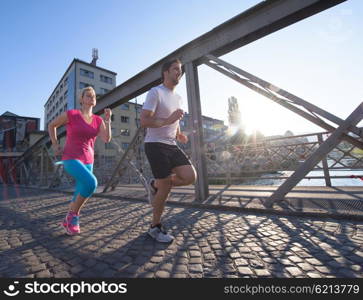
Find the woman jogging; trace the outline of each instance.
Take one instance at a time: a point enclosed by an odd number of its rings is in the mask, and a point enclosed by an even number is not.
[[[99,116],[93,114],[92,110],[96,103],[96,95],[93,87],[87,87],[81,90],[80,102],[81,106],[80,110],[75,109],[65,112],[48,124],[48,130],[55,156],[62,155],[62,161],[58,163],[64,164],[64,170],[76,180],[75,193],[70,203],[69,210],[62,224],[67,234],[73,235],[80,233],[79,219],[80,211],[82,207],[95,191],[97,187],[97,180],[93,173],[94,153],[94,146],[97,135],[106,143],[110,142],[111,138],[111,124],[110,126],[112,111],[109,109],[105,109],[105,118],[104,120]],[[63,150],[58,142],[57,137],[57,128],[66,124],[66,142]]]

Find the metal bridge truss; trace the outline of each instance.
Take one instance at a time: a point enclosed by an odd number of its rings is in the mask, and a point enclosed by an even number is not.
[[[171,58],[179,57],[184,64],[186,79],[189,111],[192,121],[190,138],[191,142],[190,154],[198,172],[198,177],[195,186],[195,198],[199,201],[207,200],[209,193],[209,177],[216,177],[222,168],[229,164],[240,167],[244,165],[243,176],[252,176],[260,171],[279,170],[286,164],[295,171],[277,190],[265,204],[271,207],[275,202],[280,200],[310,171],[317,167],[323,169],[326,185],[330,185],[329,169],[347,167],[349,155],[349,167],[360,167],[363,159],[356,155],[354,149],[363,149],[363,131],[356,126],[362,118],[362,103],[345,121],[338,117],[249,73],[218,58],[219,57],[287,26],[325,10],[345,0],[266,0],[215,28],[209,32],[190,42],[123,83],[107,94],[99,99],[94,111],[100,115],[106,107],[116,107],[142,94],[161,82],[160,72],[162,64]],[[250,146],[243,145],[238,150],[230,148],[207,151],[203,138],[200,94],[199,93],[198,70],[199,64],[205,64],[249,88],[261,94],[319,126],[327,132],[318,134],[316,143],[307,142],[297,143],[292,139],[292,144],[279,145],[271,140]],[[52,187],[69,186],[73,181],[63,171],[62,167],[54,164],[54,159],[50,151],[50,139],[46,136],[31,147],[9,168],[8,177],[15,183]],[[121,183],[140,183],[146,186],[146,180],[151,174],[142,149],[144,131],[140,128],[126,152],[119,150],[119,161],[116,157],[112,162],[102,161],[101,156],[95,159],[95,173],[104,187],[103,192],[113,190]],[[232,168],[228,168],[225,173],[229,180],[233,180],[236,175],[240,176],[241,171],[234,173]],[[65,130],[59,130],[59,136],[65,135]],[[226,152],[228,159],[227,165],[225,156]],[[344,147],[339,143],[344,140]]]

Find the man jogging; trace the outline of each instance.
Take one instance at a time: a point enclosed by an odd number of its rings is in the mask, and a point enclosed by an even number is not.
[[[151,226],[148,232],[151,237],[160,242],[169,243],[173,241],[174,237],[166,232],[161,223],[161,217],[164,210],[165,204],[172,187],[193,184],[196,179],[196,173],[195,169],[183,151],[178,147],[176,142],[187,143],[189,138],[180,131],[179,120],[183,118],[182,99],[174,90],[180,79],[183,73],[181,63],[179,59],[174,59],[165,63],[161,68],[163,83],[153,88],[148,92],[141,115],[141,126],[147,128],[147,133],[145,139],[145,152],[149,162],[154,177],[149,181],[148,194],[149,201],[153,208],[153,216]]]

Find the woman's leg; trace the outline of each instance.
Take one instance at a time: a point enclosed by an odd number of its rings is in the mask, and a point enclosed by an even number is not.
[[[88,164],[86,165],[82,164],[87,170],[85,173],[83,167],[82,170],[83,171],[77,170],[77,174],[80,174],[81,178],[80,180],[76,180],[76,192],[70,204],[70,210],[78,214],[80,213],[80,210],[97,188],[97,179],[92,172],[93,170],[93,164]]]
[[[79,223],[79,214],[82,207],[85,203],[95,191],[97,186],[97,181],[96,177],[92,173],[93,168],[93,164],[86,165],[81,162],[77,160],[67,160],[63,162],[65,171],[71,175],[76,181],[76,190],[70,204],[70,210],[65,219],[63,225],[69,234],[75,234],[80,232]]]

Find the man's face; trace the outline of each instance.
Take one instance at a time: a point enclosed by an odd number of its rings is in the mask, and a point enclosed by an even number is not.
[[[172,64],[168,70],[169,71],[164,72],[164,78],[166,78],[170,81],[175,85],[177,85],[179,82],[182,75],[182,71],[181,64],[177,62],[176,62]]]

